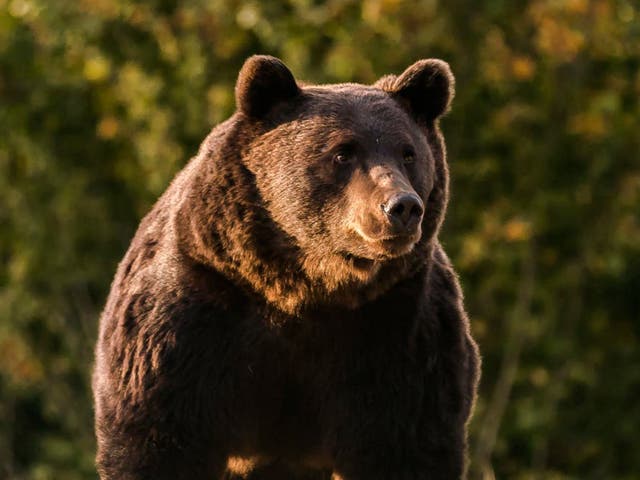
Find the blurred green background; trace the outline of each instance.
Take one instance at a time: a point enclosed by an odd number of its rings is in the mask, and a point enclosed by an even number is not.
[[[442,238],[461,276],[475,335],[485,356],[481,394],[471,428],[471,478],[476,479],[639,479],[640,467],[640,4],[635,0],[422,1],[380,0],[175,1],[73,0],[0,0],[0,479],[94,479],[94,443],[89,380],[97,320],[116,268],[141,218],[212,127],[234,111],[233,84],[246,56],[266,52],[282,58],[300,79],[315,82],[372,82],[385,73],[398,73],[418,58],[439,57],[449,61],[457,78],[457,97],[442,125],[448,141],[452,178],[452,199]]]

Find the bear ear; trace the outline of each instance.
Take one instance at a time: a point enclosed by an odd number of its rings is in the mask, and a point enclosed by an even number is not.
[[[419,60],[409,67],[399,76],[387,76],[382,78],[374,85],[386,91],[403,105],[419,120],[431,122],[435,120],[447,111],[454,95],[455,80],[448,64],[442,60],[434,59]]]
[[[247,59],[240,71],[235,89],[236,103],[238,110],[252,117],[260,117],[268,112],[278,103],[291,99],[299,94],[300,90],[291,72],[282,61],[274,57],[265,55],[256,55]]]

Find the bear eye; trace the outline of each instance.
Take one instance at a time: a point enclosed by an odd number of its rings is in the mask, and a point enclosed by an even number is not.
[[[349,157],[346,153],[342,152],[338,152],[340,153],[336,153],[333,157],[333,161],[336,163],[341,164],[348,163],[349,159]]]
[[[345,146],[339,150],[334,154],[332,159],[335,164],[345,164],[349,163],[353,160],[354,154],[352,146]]]
[[[403,154],[403,163],[406,164],[411,164],[415,162],[415,152],[411,149],[406,149]]]

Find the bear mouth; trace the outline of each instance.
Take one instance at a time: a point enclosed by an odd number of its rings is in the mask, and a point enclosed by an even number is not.
[[[360,239],[364,241],[367,250],[371,251],[371,256],[367,257],[362,257],[349,253],[351,256],[369,260],[373,257],[374,261],[384,261],[399,257],[409,253],[420,239],[421,235],[421,229],[419,228],[414,232],[406,234],[391,234],[373,235],[365,233],[361,228],[354,228],[353,231]]]
[[[371,251],[371,257],[357,257],[359,258],[368,259],[366,258],[373,259],[370,261],[382,262],[396,258],[407,254],[412,251],[414,247],[419,240],[420,236],[418,235],[405,235],[401,236],[390,236],[372,240],[366,239],[367,243],[367,249]]]
[[[402,240],[397,239],[390,239],[379,242],[378,247],[382,251],[372,255],[373,258],[357,255],[346,251],[340,252],[343,259],[351,268],[362,273],[370,273],[380,267],[384,262],[392,260],[408,253],[413,249],[415,242],[406,240],[406,238]]]
[[[419,239],[419,235],[408,235],[406,236],[401,236],[389,237],[381,240],[379,243],[385,251],[387,257],[392,258],[398,257],[409,253],[413,248]]]

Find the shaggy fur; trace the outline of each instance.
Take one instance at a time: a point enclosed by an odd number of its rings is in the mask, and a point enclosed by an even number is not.
[[[373,86],[356,85],[299,86],[286,66],[273,57],[255,56],[246,61],[235,86],[238,111],[205,139],[197,156],[181,172],[142,222],[118,270],[101,319],[93,381],[98,445],[97,464],[101,479],[219,479],[234,475],[245,478],[340,478],[344,480],[457,479],[465,475],[466,424],[474,403],[479,367],[477,348],[471,338],[457,278],[437,238],[449,194],[444,142],[436,121],[448,109],[453,93],[453,78],[447,64],[438,60],[421,60],[398,76],[385,76]]]

